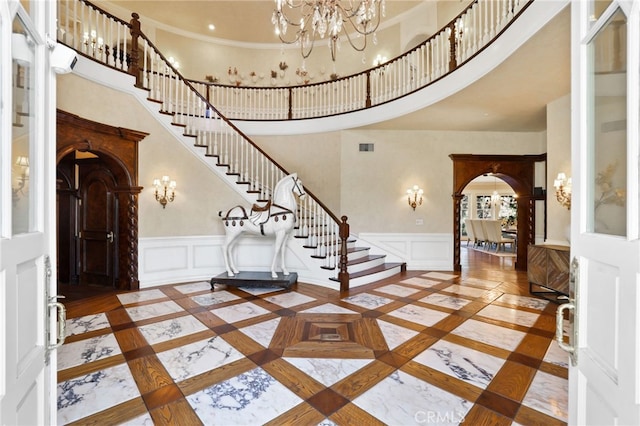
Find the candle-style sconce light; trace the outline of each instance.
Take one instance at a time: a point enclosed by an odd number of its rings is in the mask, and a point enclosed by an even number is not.
[[[153,182],[155,189],[155,199],[161,204],[164,209],[168,203],[174,201],[175,195],[176,181],[171,179],[165,175],[161,179],[155,178]]]
[[[422,204],[423,200],[423,194],[424,192],[418,185],[414,185],[413,187],[407,190],[408,203],[415,212],[416,207]]]

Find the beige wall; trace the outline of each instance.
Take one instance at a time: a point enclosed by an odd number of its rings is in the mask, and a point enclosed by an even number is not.
[[[436,131],[380,131],[355,130],[342,132],[341,213],[347,215],[353,232],[452,233],[452,206],[453,168],[452,161],[448,156],[453,153],[484,154],[539,154],[545,151],[544,134],[536,133],[458,132]],[[406,190],[415,184],[424,189],[424,203],[414,211],[407,205]],[[374,152],[358,152],[358,143],[374,143]],[[424,224],[418,226],[415,221],[422,219]]]
[[[571,121],[570,94],[554,101],[547,105],[547,180],[546,184],[547,192],[547,241],[555,243],[568,243],[568,229],[570,225],[570,211],[560,205],[556,199],[553,183],[559,172],[564,172],[569,178],[571,174]]]
[[[58,108],[90,120],[149,133],[139,144],[139,185],[144,187],[139,197],[139,237],[204,235],[225,233],[217,214],[219,210],[228,209],[234,205],[244,203],[240,197],[182,145],[133,97],[70,74],[58,76]],[[168,175],[177,181],[176,199],[164,209],[155,201],[152,184],[154,178]]]
[[[331,133],[275,137],[260,136],[253,139],[260,147],[290,173],[297,172],[302,181],[305,188],[319,198],[321,202],[336,214],[340,214],[341,170],[340,147],[340,131]]]

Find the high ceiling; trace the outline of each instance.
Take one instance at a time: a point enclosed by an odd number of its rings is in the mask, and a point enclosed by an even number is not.
[[[542,131],[546,129],[546,104],[569,93],[570,86],[570,12],[568,7],[541,31],[496,69],[467,88],[431,106],[399,118],[368,126],[373,129],[504,131]],[[275,2],[270,0],[256,1],[243,0],[227,1],[157,1],[149,0],[123,1],[119,0],[108,2],[101,1],[95,2],[109,11],[109,5],[137,12],[145,19],[150,19],[166,26],[211,37],[250,43],[278,43],[270,20]],[[412,1],[386,0],[386,22],[401,18],[420,2]],[[209,24],[215,24],[215,30],[209,30]],[[465,72],[463,67],[457,72]]]

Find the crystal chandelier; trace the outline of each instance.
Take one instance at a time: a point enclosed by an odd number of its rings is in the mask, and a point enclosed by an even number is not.
[[[332,60],[335,61],[337,51],[340,47],[340,34],[344,29],[344,35],[353,49],[360,52],[366,48],[368,35],[373,34],[373,44],[377,43],[375,32],[380,24],[381,17],[385,15],[385,0],[275,0],[276,6],[272,18],[276,33],[282,42],[288,44],[299,43],[302,56],[305,60],[312,52],[316,38],[322,39],[327,38]],[[287,37],[288,26],[295,27],[295,34]],[[356,33],[356,38],[362,38],[361,42],[352,39],[350,33]]]

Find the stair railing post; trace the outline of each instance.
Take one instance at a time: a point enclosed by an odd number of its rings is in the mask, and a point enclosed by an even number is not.
[[[347,255],[347,240],[349,236],[349,225],[347,222],[347,216],[342,216],[341,219],[342,221],[339,225],[340,249],[340,269],[338,275],[338,279],[340,283],[340,291],[343,292],[348,291],[349,287],[349,275],[347,271],[348,256]]]
[[[130,32],[132,37],[131,44],[131,49],[130,62],[128,70],[130,74],[134,76],[136,80],[135,86],[139,88],[143,88],[143,80],[140,72],[138,51],[139,52],[138,42],[141,34],[141,28],[138,13],[132,13],[132,18],[130,22],[131,26]],[[126,55],[126,52],[123,53]]]
[[[365,106],[366,108],[370,108],[372,103],[371,98],[371,81],[370,77],[371,73],[371,69],[366,72],[366,101]]]
[[[457,37],[456,30],[455,21],[453,21],[449,24],[450,32],[449,40],[450,46],[449,71],[450,73],[457,68],[456,53],[456,46],[457,42],[456,37]]]
[[[288,120],[292,120],[293,118],[293,90],[291,87],[287,90],[289,91],[288,108]]]

